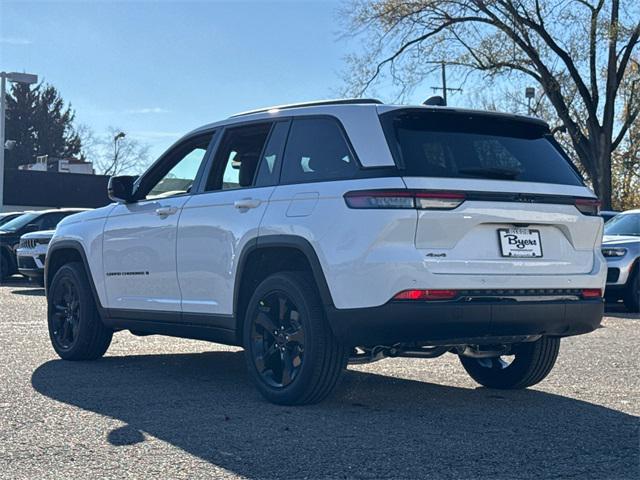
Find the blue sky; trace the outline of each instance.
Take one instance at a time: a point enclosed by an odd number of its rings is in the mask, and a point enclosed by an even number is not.
[[[358,48],[358,41],[341,38],[340,3],[332,1],[199,1],[66,1],[0,0],[0,70],[35,73],[58,88],[65,100],[72,103],[78,122],[89,125],[97,135],[104,134],[109,126],[122,128],[128,135],[151,145],[152,157],[158,155],[182,134],[198,126],[224,118],[235,112],[271,105],[334,97],[342,86],[341,73],[345,69],[344,55]],[[383,101],[394,99],[393,92],[383,91]],[[426,85],[440,83],[437,76]]]
[[[0,0],[0,68],[4,71],[30,71],[56,86],[77,112],[77,121],[90,125],[99,135],[109,126],[121,127],[128,134],[152,145],[152,154],[157,155],[180,135],[193,128],[225,117],[235,112],[269,105],[332,97],[341,84],[340,73],[348,46],[339,38],[340,26],[337,21],[337,2],[290,2],[185,2],[133,2],[45,2]]]

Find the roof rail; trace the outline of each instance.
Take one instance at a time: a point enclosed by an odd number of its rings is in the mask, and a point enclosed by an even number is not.
[[[383,102],[377,99],[363,98],[348,98],[346,99],[335,99],[316,101],[291,104],[282,105],[247,111],[231,115],[229,118],[237,117],[252,114],[268,112],[274,110],[280,110],[304,107],[316,106],[335,105],[366,104],[383,104]]]

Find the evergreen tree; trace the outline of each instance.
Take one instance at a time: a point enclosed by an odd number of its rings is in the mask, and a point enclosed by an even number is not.
[[[19,164],[31,162],[37,151],[36,142],[37,135],[35,130],[34,115],[38,101],[38,94],[39,86],[32,89],[28,85],[17,83],[12,86],[11,93],[7,95],[6,125],[5,130],[7,139],[17,141],[14,149],[5,151],[5,162],[6,168],[16,168]]]
[[[16,168],[20,165],[33,162],[37,155],[48,155],[55,158],[66,158],[80,155],[82,141],[73,126],[75,114],[70,105],[66,106],[57,89],[50,85],[38,85],[32,88],[26,84],[12,84],[11,92],[7,97],[6,139],[16,140],[16,148],[7,152],[6,163],[8,168]]]

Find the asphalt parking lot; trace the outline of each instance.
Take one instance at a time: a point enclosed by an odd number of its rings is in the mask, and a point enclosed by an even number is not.
[[[50,347],[46,327],[44,291],[17,280],[0,288],[0,478],[24,479],[41,478],[422,478],[578,478],[611,479],[638,478],[640,471],[640,444],[638,416],[640,412],[640,318],[617,307],[610,309],[603,328],[592,334],[563,341],[557,367],[543,383],[526,391],[499,391],[480,388],[470,380],[452,354],[433,360],[396,359],[350,368],[333,398],[311,407],[279,407],[266,403],[249,382],[240,350],[207,343],[153,336],[140,338],[127,333],[117,334],[104,360],[74,363],[59,360]]]

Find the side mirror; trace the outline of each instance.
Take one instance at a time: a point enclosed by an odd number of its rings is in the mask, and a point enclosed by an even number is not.
[[[135,200],[133,193],[134,183],[137,178],[136,176],[114,176],[109,179],[108,186],[108,195],[111,200],[121,203],[129,203]]]
[[[39,225],[35,223],[31,223],[33,224],[28,224],[24,227],[24,231],[27,232],[33,232],[37,231],[41,229]]]

